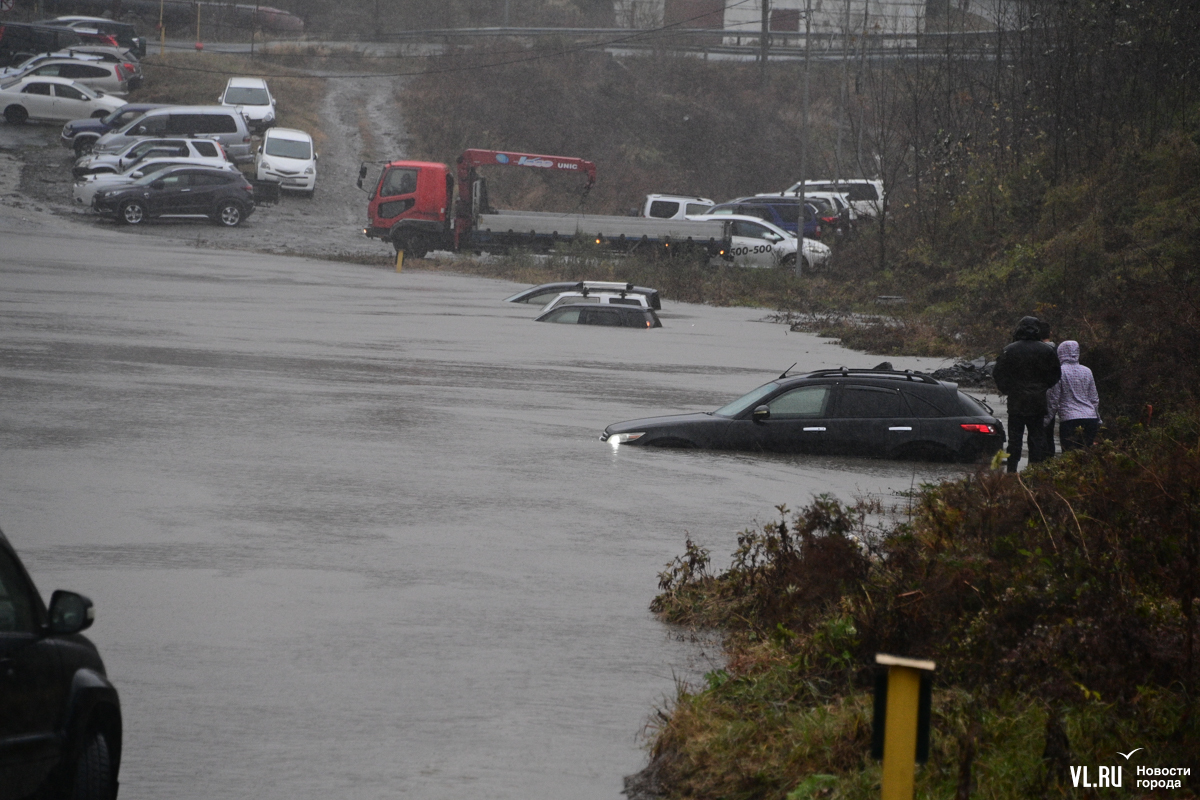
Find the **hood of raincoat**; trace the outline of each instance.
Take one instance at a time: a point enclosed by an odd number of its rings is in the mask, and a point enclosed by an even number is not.
[[[1026,316],[1021,319],[1016,328],[1013,335],[1013,341],[1026,340],[1040,341],[1043,337],[1040,334],[1040,322],[1036,317],[1030,316]]]
[[[1079,363],[1080,346],[1077,341],[1072,340],[1068,340],[1059,344],[1057,348],[1058,357],[1061,364],[1074,363]]]

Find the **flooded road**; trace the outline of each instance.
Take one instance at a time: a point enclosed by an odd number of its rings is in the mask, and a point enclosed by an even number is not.
[[[174,798],[618,798],[623,777],[645,765],[640,734],[654,706],[673,694],[673,678],[709,668],[697,645],[681,640],[647,612],[660,568],[682,550],[685,533],[714,551],[714,566],[725,566],[739,530],[820,493],[885,495],[955,471],[953,467],[853,460],[609,448],[596,439],[606,423],[650,414],[714,408],[789,367],[871,366],[880,361],[759,320],[762,311],[665,304],[661,331],[534,325],[534,308],[500,303],[516,286],[500,281],[190,248],[156,237],[0,215],[0,521],[44,593],[70,587],[95,600],[98,620],[88,635],[98,644],[122,696],[125,718],[123,800]],[[897,368],[931,368],[934,362],[892,358]]]

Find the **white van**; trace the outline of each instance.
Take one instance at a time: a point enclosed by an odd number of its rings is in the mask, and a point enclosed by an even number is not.
[[[706,214],[716,203],[710,199],[701,197],[658,194],[648,194],[642,208],[641,216],[646,218],[667,219],[683,219],[689,216]]]
[[[877,218],[881,213],[885,195],[884,186],[882,180],[864,179],[820,179],[803,182],[804,190],[807,194],[819,192],[834,192],[846,195],[851,205],[859,215]],[[795,194],[801,190],[801,183],[797,182],[783,191],[787,194]]]

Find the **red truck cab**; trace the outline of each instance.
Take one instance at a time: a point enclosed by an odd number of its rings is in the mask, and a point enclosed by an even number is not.
[[[395,161],[385,165],[370,196],[368,207],[368,227],[363,231],[367,236],[397,243],[404,239],[409,245],[408,250],[415,257],[422,257],[429,250],[450,246],[451,224],[453,213],[454,177],[447,165],[433,162]],[[360,172],[360,182],[365,176],[366,166]]]

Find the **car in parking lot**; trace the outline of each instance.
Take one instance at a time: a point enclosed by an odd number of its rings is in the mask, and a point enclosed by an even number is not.
[[[148,219],[167,216],[203,216],[224,227],[236,227],[254,211],[254,188],[239,171],[204,167],[185,166],[171,168],[144,176],[129,184],[99,191],[94,195],[92,207],[101,215],[116,217],[118,221],[131,225],[144,224]]]
[[[910,371],[845,369],[839,368],[792,376],[783,375],[714,411],[645,418],[609,425],[600,438],[609,444],[860,456],[901,459],[974,461],[994,454],[1006,441],[1002,424],[984,404],[960,391],[956,384],[938,381],[927,375]]]
[[[146,56],[146,39],[137,35],[134,24],[102,17],[88,16],[61,16],[39,23],[44,25],[63,26],[79,31],[95,31],[112,37],[118,46],[131,52],[140,59]]]
[[[801,202],[799,197],[774,196],[744,197],[721,203],[704,212],[704,216],[718,214],[752,216],[763,220],[790,233],[794,236],[798,233]],[[822,232],[816,207],[804,202],[804,238],[821,238]]]
[[[649,307],[655,309],[661,309],[661,301],[657,290],[647,287],[636,286],[631,283],[608,281],[577,281],[575,282],[554,282],[542,284],[521,291],[505,299],[505,302],[544,305],[565,291],[601,291],[631,294],[636,293],[646,296]]]
[[[7,798],[71,798],[75,800],[109,800],[116,797],[122,750],[122,718],[118,692],[106,676],[105,666],[94,644],[81,634],[94,621],[94,606],[89,599],[73,592],[55,590],[47,607],[8,539],[0,531],[0,796]]]
[[[131,166],[148,158],[161,157],[196,158],[216,158],[227,160],[227,154],[218,142],[204,138],[146,138],[133,140],[124,149],[109,153],[93,152],[78,159],[72,169],[73,176],[77,179],[90,174],[123,172]]]
[[[53,52],[81,44],[81,39],[77,32],[66,26],[13,22],[0,20],[0,67],[6,67],[23,62],[32,56],[41,53]]]
[[[280,189],[300,191],[311,199],[315,190],[317,157],[311,136],[303,131],[287,128],[270,128],[264,133],[262,143],[257,152],[256,163],[256,179],[261,182],[277,182]]]
[[[98,192],[129,184],[147,175],[177,166],[205,166],[219,169],[236,170],[236,166],[222,158],[198,158],[158,157],[145,159],[136,163],[122,173],[97,173],[85,176],[75,181],[73,189],[73,198],[76,205],[90,210],[95,196]]]
[[[710,219],[730,220],[731,245],[729,254],[735,266],[758,268],[780,267],[794,270],[799,244],[795,236],[787,231],[754,215],[710,214],[688,218],[697,220]],[[802,274],[813,268],[826,265],[831,257],[831,249],[826,245],[811,238],[804,238],[800,273]]]
[[[646,329],[663,327],[654,309],[643,307],[589,303],[576,303],[558,306],[539,315],[534,321],[564,324],[594,325]]]
[[[63,122],[84,117],[104,117],[126,104],[124,100],[92,89],[69,79],[56,77],[25,76],[11,78],[0,83],[0,104],[5,120],[10,124],[21,124],[28,120]]]
[[[254,160],[251,144],[252,138],[245,119],[237,109],[220,106],[172,106],[152,109],[123,127],[106,133],[97,140],[93,148],[94,153],[112,153],[122,150],[138,139],[157,136],[204,137],[220,142],[229,159],[237,163],[248,163]]]
[[[64,125],[59,142],[65,146],[73,148],[78,158],[90,153],[94,144],[104,133],[122,127],[150,109],[161,107],[162,104],[130,103],[101,118],[88,118],[69,121]]]
[[[262,78],[230,77],[227,82],[226,88],[216,100],[220,105],[231,107],[236,107],[245,118],[252,132],[260,133],[274,125],[276,117],[276,101],[270,91],[266,81]]]
[[[32,64],[26,68],[21,69],[12,77],[29,76],[66,78],[100,92],[113,95],[125,95],[131,90],[130,81],[132,74],[126,71],[122,63],[107,61],[97,57],[80,57],[37,59],[31,59]]]

